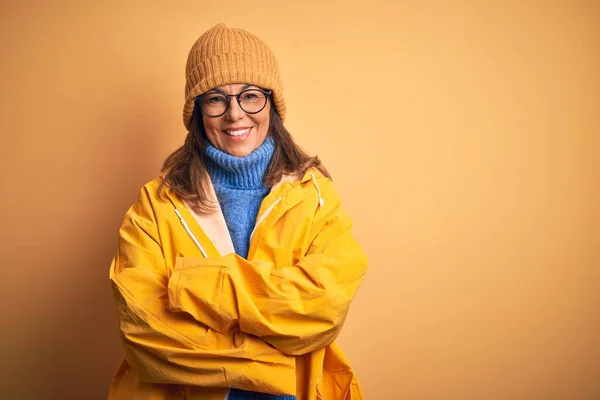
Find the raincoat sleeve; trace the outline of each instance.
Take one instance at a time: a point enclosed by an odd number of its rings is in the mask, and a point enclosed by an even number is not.
[[[274,378],[269,382],[262,382],[261,389],[267,387],[274,393],[288,393],[295,388],[294,358],[281,353],[260,339],[238,332],[226,335],[213,332],[202,322],[182,313],[176,313],[169,310],[167,287],[169,274],[162,254],[156,218],[146,192],[141,194],[139,200],[127,213],[121,226],[117,253],[112,262],[110,276],[114,290],[120,332],[124,343],[126,358],[142,380],[157,383],[169,383],[193,385],[207,387],[237,387],[257,390],[249,376],[269,377],[274,368],[289,371]]]
[[[204,321],[213,329],[223,332],[239,327],[242,331],[259,337],[284,353],[292,355],[302,355],[322,348],[333,342],[340,332],[350,306],[367,270],[367,261],[364,252],[351,235],[351,220],[340,206],[340,201],[329,179],[321,179],[322,194],[326,204],[315,213],[310,236],[313,240],[305,255],[296,265],[282,266],[265,261],[250,262],[234,254],[220,257],[185,259],[176,268],[169,282],[169,298],[172,309],[189,313],[196,319]],[[197,281],[210,284],[198,285]]]

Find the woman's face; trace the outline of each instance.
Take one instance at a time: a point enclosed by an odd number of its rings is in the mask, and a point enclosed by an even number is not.
[[[222,115],[218,117],[210,117],[202,112],[203,122],[207,137],[211,144],[222,151],[233,156],[239,157],[243,157],[248,155],[262,144],[267,137],[269,125],[271,103],[267,97],[267,105],[259,112],[255,114],[248,114],[241,109],[239,104],[235,97],[230,97],[230,105],[226,112]],[[206,93],[205,97],[211,93],[215,93],[219,92],[231,95],[239,93],[247,89],[257,89],[256,86],[245,84],[231,84],[218,87]]]

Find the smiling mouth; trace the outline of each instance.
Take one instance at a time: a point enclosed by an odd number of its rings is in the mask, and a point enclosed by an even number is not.
[[[229,136],[235,137],[240,136],[242,136],[246,134],[250,131],[251,128],[244,128],[242,129],[237,129],[225,130],[224,132]]]

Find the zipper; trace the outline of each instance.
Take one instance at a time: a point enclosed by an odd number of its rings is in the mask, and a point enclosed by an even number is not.
[[[204,249],[191,230],[178,209],[176,208],[175,207],[175,212],[179,218],[184,228],[193,241],[199,249],[203,255],[204,257],[208,258],[206,251]]]
[[[231,392],[231,388],[229,388],[224,398],[224,400],[229,400]]]
[[[251,241],[254,234],[257,228],[272,211],[277,204],[282,200],[282,197],[279,197],[261,216],[258,220],[256,224],[251,233],[249,241]]]

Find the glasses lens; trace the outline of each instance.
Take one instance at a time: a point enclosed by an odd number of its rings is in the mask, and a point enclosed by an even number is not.
[[[216,93],[212,93],[205,95],[202,99],[201,107],[204,113],[210,116],[218,116],[222,114],[226,111],[227,107],[227,99],[224,95]]]
[[[262,110],[266,106],[267,97],[264,93],[258,90],[250,89],[240,93],[239,98],[240,104],[242,109],[247,113],[256,113]]]

